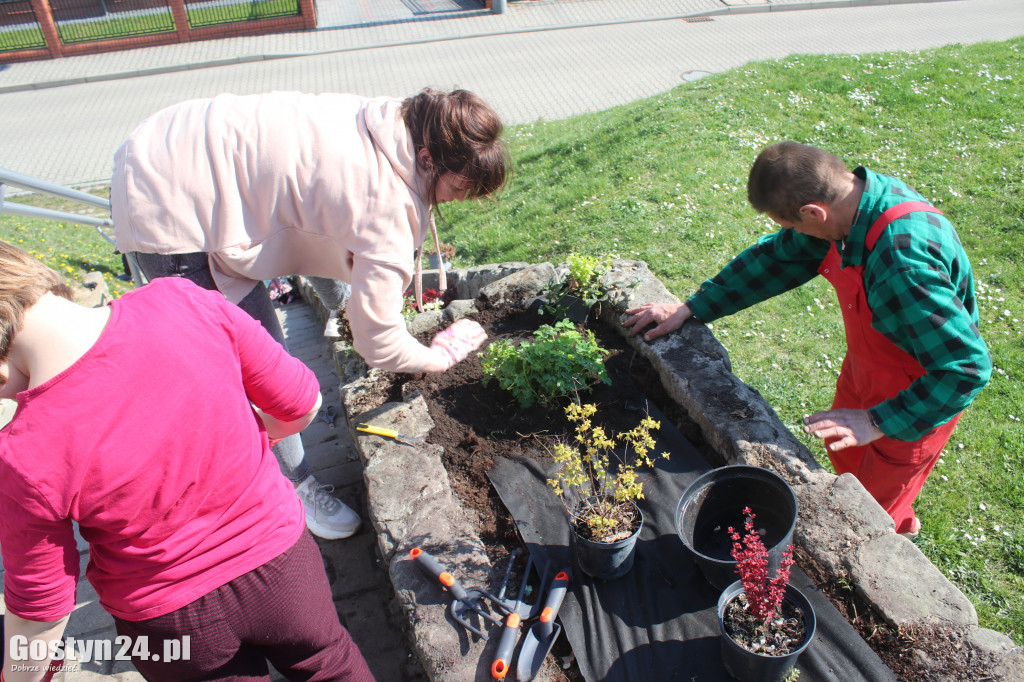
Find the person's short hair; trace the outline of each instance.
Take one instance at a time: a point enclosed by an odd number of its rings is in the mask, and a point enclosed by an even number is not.
[[[47,292],[73,301],[72,292],[60,275],[23,250],[4,241],[0,241],[0,362],[7,359],[12,341],[23,325],[25,311],[37,302]]]
[[[467,198],[482,197],[497,191],[505,184],[511,168],[510,156],[502,138],[503,124],[494,109],[475,94],[467,90],[439,91],[428,88],[402,102],[403,119],[412,136],[415,150],[426,149],[432,160],[428,173],[428,195],[431,205],[436,206],[436,188],[438,180],[448,171],[470,181]]]
[[[770,145],[762,150],[752,166],[748,180],[748,200],[755,210],[786,220],[800,220],[799,210],[802,206],[812,203],[830,204],[839,198],[843,179],[848,172],[844,163],[838,156],[818,148],[791,141],[784,141]]]

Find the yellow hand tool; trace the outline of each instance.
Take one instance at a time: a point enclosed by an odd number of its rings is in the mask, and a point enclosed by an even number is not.
[[[413,446],[426,444],[424,440],[403,435],[397,431],[364,423],[357,424],[356,430],[359,431],[394,439],[401,443]]]

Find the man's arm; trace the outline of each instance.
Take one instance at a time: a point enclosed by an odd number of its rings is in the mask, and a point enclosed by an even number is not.
[[[904,231],[890,229],[877,244],[865,268],[865,286],[874,328],[917,360],[926,372],[905,390],[871,408],[877,424],[888,437],[908,441],[917,440],[934,427],[947,422],[967,407],[988,381],[992,368],[989,351],[979,332],[970,266],[951,226],[940,217],[938,227],[924,219],[900,221],[907,224]]]
[[[772,234],[762,237],[759,242],[740,253],[714,277],[704,282],[698,291],[683,304],[647,304],[628,310],[626,314],[633,315],[622,324],[633,329],[630,335],[637,335],[646,325],[657,323],[656,327],[645,334],[645,340],[652,340],[677,329],[691,316],[703,322],[709,322],[734,313],[797,287],[817,276],[817,268],[829,249],[829,242],[797,233],[789,228]]]

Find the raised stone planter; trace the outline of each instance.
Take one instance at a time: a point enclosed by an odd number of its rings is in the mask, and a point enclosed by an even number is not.
[[[837,477],[823,469],[805,447],[788,430],[760,395],[732,374],[727,352],[705,325],[690,323],[675,333],[651,343],[627,335],[615,310],[650,302],[679,302],[641,261],[616,261],[603,282],[638,282],[611,295],[610,304],[602,306],[604,321],[620,331],[657,371],[666,390],[699,429],[702,440],[727,464],[749,464],[769,468],[790,481],[801,504],[795,542],[836,580],[848,584],[894,628],[913,629],[942,625],[965,633],[964,645],[995,661],[995,679],[1024,679],[1024,651],[1004,635],[978,627],[975,607],[938,571],[911,541],[895,533],[892,520],[851,474]],[[494,589],[498,580],[468,517],[453,495],[436,446],[413,448],[352,431],[365,468],[369,509],[382,557],[387,561],[398,598],[409,617],[413,646],[431,680],[488,680],[493,643],[474,642],[445,619],[448,597],[424,578],[407,559],[409,549],[421,545],[443,559],[464,584]],[[451,271],[448,278],[461,300],[445,309],[443,317],[449,323],[473,310],[477,298],[493,303],[520,301],[540,294],[551,279],[565,267],[548,264],[504,263]],[[404,402],[364,408],[379,384],[380,370],[369,369],[343,344],[336,344],[336,358],[343,383],[340,390],[350,428],[359,421],[370,421],[424,438],[433,425],[421,397],[411,396]],[[413,323],[436,326],[437,316]]]

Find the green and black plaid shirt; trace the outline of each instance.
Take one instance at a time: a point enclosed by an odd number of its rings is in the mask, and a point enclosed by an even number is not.
[[[967,407],[988,381],[992,367],[988,349],[979,332],[972,268],[954,228],[943,215],[915,211],[886,228],[870,254],[863,245],[868,229],[885,209],[908,200],[924,201],[921,195],[899,180],[859,167],[854,172],[866,183],[849,237],[840,245],[843,267],[863,265],[866,296],[872,315],[872,327],[919,361],[927,373],[898,395],[870,409],[877,424],[888,437],[910,441],[917,440],[934,427],[943,424]],[[794,288],[814,278],[831,242],[800,234],[791,229],[782,229],[742,252],[715,277],[706,281],[686,303],[696,318],[707,323]]]

